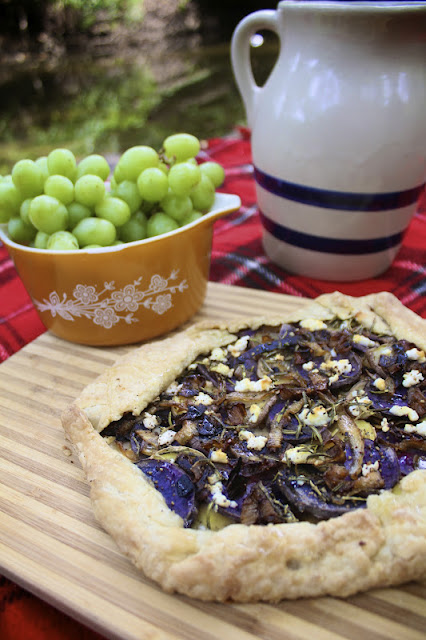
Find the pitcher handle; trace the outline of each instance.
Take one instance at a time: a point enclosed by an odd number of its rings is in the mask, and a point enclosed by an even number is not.
[[[231,42],[231,63],[236,82],[244,103],[249,127],[253,127],[253,119],[258,98],[263,88],[256,84],[253,74],[250,57],[250,38],[257,30],[262,29],[273,31],[279,36],[277,16],[277,11],[273,10],[261,10],[248,15],[238,24],[234,31]]]

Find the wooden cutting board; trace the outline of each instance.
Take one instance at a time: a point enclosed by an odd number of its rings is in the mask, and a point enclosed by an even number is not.
[[[95,348],[75,345],[45,333],[0,366],[0,572],[56,607],[110,638],[125,640],[221,640],[231,638],[235,640],[339,640],[343,639],[408,640],[426,640],[426,585],[413,583],[397,588],[377,590],[342,600],[329,597],[269,605],[260,603],[251,605],[203,603],[181,596],[169,595],[141,575],[117,549],[114,542],[99,526],[93,517],[89,499],[89,490],[78,460],[66,444],[60,422],[60,413],[95,376],[130,348]],[[261,291],[210,283],[206,302],[196,319],[291,310],[308,301],[303,299]]]

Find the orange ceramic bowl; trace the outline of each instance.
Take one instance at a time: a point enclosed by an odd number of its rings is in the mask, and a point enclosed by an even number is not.
[[[237,195],[217,193],[215,202],[210,212],[195,222],[172,232],[149,239],[111,247],[73,251],[56,251],[31,248],[15,243],[7,236],[5,225],[0,230],[0,237],[7,249],[44,325],[57,336],[79,344],[108,346],[135,343],[161,335],[174,329],[186,321],[200,309],[205,298],[209,272],[213,226],[215,220],[239,208],[242,203]]]

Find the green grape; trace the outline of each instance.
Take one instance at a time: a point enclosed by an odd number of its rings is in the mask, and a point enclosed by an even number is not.
[[[160,205],[164,212],[180,224],[185,217],[190,214],[193,209],[192,199],[188,196],[179,196],[169,192],[165,198],[161,201]]]
[[[41,171],[43,179],[43,183],[46,180],[49,175],[49,173],[47,161],[47,157],[45,156],[41,156],[35,160],[35,164],[38,166]]]
[[[124,243],[120,240],[117,240],[113,242],[111,246],[116,246],[121,245]]]
[[[12,170],[12,179],[14,184],[21,194],[24,199],[38,195],[43,194],[43,175],[41,170],[34,161],[27,159],[16,162]]]
[[[117,185],[118,184],[125,179],[124,174],[122,170],[118,164],[117,164],[114,169],[113,174],[111,181],[112,183],[113,179]]]
[[[213,204],[215,197],[215,188],[213,184],[210,179],[206,175],[202,175],[200,182],[193,188],[190,195],[193,205],[196,210],[204,211],[208,211]]]
[[[171,166],[168,176],[168,180],[170,188],[176,195],[187,196],[190,194],[192,188],[197,185],[201,178],[201,172],[199,167],[189,162],[182,162]]]
[[[93,215],[93,211],[88,207],[84,205],[77,202],[71,202],[67,207],[68,212],[69,216],[68,228],[72,230],[78,223],[82,219],[89,217]]]
[[[46,249],[48,240],[50,237],[50,235],[44,232],[40,231],[38,231],[35,237],[34,242],[34,247],[40,249]]]
[[[112,196],[106,198],[95,206],[95,213],[97,217],[110,221],[114,226],[118,227],[126,223],[130,218],[131,214],[130,209],[127,203],[119,198]]]
[[[175,220],[163,212],[160,211],[155,213],[148,219],[147,226],[147,236],[150,237],[161,235],[179,228],[179,226]]]
[[[73,234],[68,231],[59,231],[52,234],[49,238],[47,242],[47,249],[50,250],[60,251],[79,250],[79,245],[77,239]]]
[[[152,167],[144,170],[139,176],[137,180],[137,187],[140,194],[143,199],[149,202],[158,202],[164,198],[168,191],[168,179],[166,174],[160,168]]]
[[[200,219],[204,215],[200,212],[194,210],[183,219],[180,226],[184,226]]]
[[[118,231],[119,239],[126,243],[141,240],[146,238],[147,234],[147,217],[141,210],[133,214],[129,221],[120,227]]]
[[[133,182],[126,180],[124,180],[117,185],[111,192],[111,196],[117,197],[126,202],[129,207],[131,214],[135,213],[139,208],[142,202],[142,198],[139,192],[137,185]]]
[[[49,234],[66,229],[68,224],[68,212],[65,206],[55,198],[47,195],[39,195],[32,199],[29,210],[29,218],[31,222],[37,230],[42,231]]]
[[[20,207],[19,214],[21,218],[25,224],[31,224],[31,222],[29,218],[29,211],[32,200],[32,198],[28,198],[22,202]]]
[[[225,177],[225,173],[223,167],[218,163],[212,161],[208,161],[201,164],[200,167],[201,173],[209,178],[213,184],[215,188],[219,188],[223,184]]]
[[[102,246],[98,244],[89,244],[84,247],[84,249],[93,249],[102,248]],[[114,242],[113,244],[115,244]]]
[[[167,175],[169,170],[169,165],[162,161],[161,160],[158,166],[158,167],[161,171]]]
[[[65,176],[74,182],[76,178],[77,170],[75,155],[69,149],[62,149],[58,148],[50,152],[47,157],[47,163],[49,175],[55,175],[57,174]]]
[[[19,215],[20,208],[22,201],[22,196],[14,184],[11,178],[9,179],[7,175],[0,184],[0,223],[6,223],[11,217],[15,217]]]
[[[109,165],[107,161],[103,156],[96,154],[92,154],[82,159],[79,163],[77,167],[77,179],[84,175],[89,174],[96,175],[104,181],[106,181],[110,173],[110,169]]]
[[[99,176],[88,174],[78,178],[75,184],[75,201],[88,207],[93,207],[104,199],[106,190],[104,182]]]
[[[198,166],[198,163],[195,157],[192,157],[180,162],[183,162]]]
[[[163,147],[167,158],[178,162],[183,161],[196,156],[200,150],[200,141],[193,135],[185,133],[177,133],[166,138],[163,143]]]
[[[35,228],[31,225],[24,222],[21,217],[11,217],[8,223],[8,234],[10,238],[14,241],[18,243],[24,244],[28,244],[33,241],[35,237],[37,232]]]
[[[80,247],[84,247],[88,245],[97,244],[104,246],[109,246],[113,244],[116,238],[116,229],[112,222],[102,218],[90,217],[81,220],[73,230],[73,234],[77,239]]]
[[[56,198],[61,202],[66,205],[70,204],[74,199],[74,186],[73,182],[63,175],[51,175],[46,180],[44,186],[44,193]]]
[[[150,167],[158,167],[159,163],[159,157],[157,152],[152,148],[148,146],[134,146],[125,151],[120,158],[117,167],[117,175],[114,170],[114,176],[117,181],[127,180],[136,181],[141,172]]]

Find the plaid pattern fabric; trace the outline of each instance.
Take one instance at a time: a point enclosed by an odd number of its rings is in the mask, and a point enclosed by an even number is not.
[[[288,274],[268,259],[262,250],[261,227],[257,205],[251,158],[250,135],[248,130],[241,128],[230,136],[208,141],[201,154],[202,160],[213,159],[224,166],[226,177],[222,191],[239,194],[242,201],[241,210],[215,222],[211,262],[210,280],[227,284],[261,289],[310,298],[338,289],[344,293],[357,296],[385,290],[394,293],[403,303],[421,316],[426,317],[426,198],[424,193],[404,240],[403,245],[392,266],[380,277],[353,283],[334,283]],[[36,640],[72,640],[77,637],[83,640],[101,640],[100,635],[87,629],[6,579],[0,577],[0,637],[4,640],[20,640],[27,637]],[[4,247],[0,245],[0,363],[41,334],[45,330],[25,289]]]

